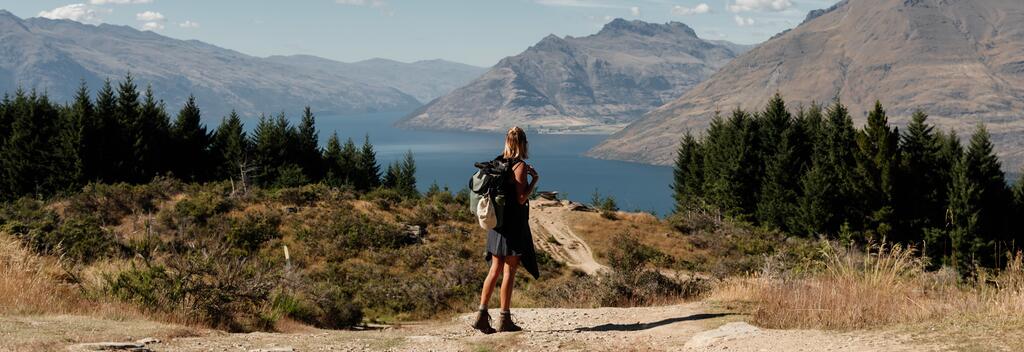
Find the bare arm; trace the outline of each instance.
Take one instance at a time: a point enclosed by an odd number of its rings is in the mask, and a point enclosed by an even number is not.
[[[525,164],[525,162],[520,162],[513,167],[513,173],[517,194],[517,200],[519,204],[525,204],[528,200],[534,189],[538,180],[538,177],[535,171],[530,167]],[[527,183],[527,175],[533,176],[531,180]]]

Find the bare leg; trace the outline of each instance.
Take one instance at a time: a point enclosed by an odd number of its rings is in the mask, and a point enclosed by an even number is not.
[[[506,312],[510,309],[510,305],[516,269],[517,269],[520,259],[518,256],[510,256],[505,258],[504,263],[504,274],[500,292],[500,307],[502,312]]]
[[[491,266],[482,288],[480,303],[481,306],[486,306],[492,295],[498,276],[505,265],[505,257],[493,256],[492,254],[491,261]]]

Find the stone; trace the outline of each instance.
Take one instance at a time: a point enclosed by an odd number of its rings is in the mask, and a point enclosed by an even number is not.
[[[72,351],[122,351],[145,352],[150,352],[151,350],[146,347],[144,343],[128,342],[97,342],[93,343],[84,343],[71,346],[68,349]]]

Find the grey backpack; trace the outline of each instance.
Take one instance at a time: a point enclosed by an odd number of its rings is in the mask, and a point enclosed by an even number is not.
[[[483,228],[488,229],[501,226],[505,202],[507,197],[504,186],[506,179],[511,173],[511,164],[497,157],[495,160],[475,163],[478,170],[469,180],[470,198],[469,206],[472,213],[477,216]],[[493,223],[493,227],[490,226],[492,222],[486,220],[492,214],[497,218]]]

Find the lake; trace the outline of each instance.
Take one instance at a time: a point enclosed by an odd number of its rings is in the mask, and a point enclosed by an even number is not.
[[[531,158],[527,161],[534,166],[540,175],[538,189],[542,191],[558,191],[572,200],[589,203],[596,188],[602,195],[613,196],[622,210],[650,211],[662,216],[670,212],[673,205],[671,194],[672,168],[625,162],[593,159],[581,155],[603,140],[605,136],[583,135],[550,135],[528,134]],[[503,148],[504,137],[503,133],[486,133],[416,130],[410,130],[393,127],[393,123],[405,116],[404,111],[342,116],[316,116],[322,145],[335,130],[342,141],[351,137],[359,145],[368,133],[383,171],[388,164],[403,157],[407,150],[411,150],[416,160],[418,189],[425,190],[434,182],[442,186],[446,185],[454,192],[465,187],[470,176],[476,171],[475,162],[493,159]]]

